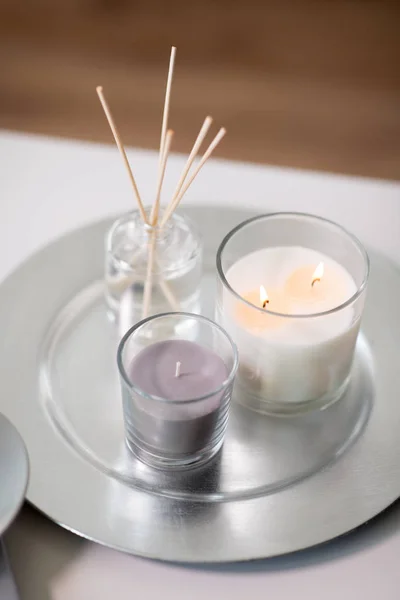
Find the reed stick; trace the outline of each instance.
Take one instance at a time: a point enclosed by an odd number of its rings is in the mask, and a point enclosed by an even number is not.
[[[112,289],[118,294],[121,294],[129,287],[136,283],[140,282],[142,280],[137,275],[133,275],[108,285]],[[162,279],[159,283],[162,292],[166,300],[170,304],[171,310],[176,311],[180,311],[180,306],[176,298],[167,282]],[[155,262],[157,262],[157,257],[155,257]]]
[[[152,294],[152,287],[153,281],[154,265],[156,261],[156,232],[152,231],[151,237],[149,245],[148,262],[144,290],[143,301],[142,318],[146,318],[149,314],[150,310]],[[165,298],[174,312],[179,312],[180,306],[168,284],[165,280],[160,279],[158,283]]]
[[[204,121],[199,133],[196,139],[188,158],[175,189],[170,204],[172,204],[174,200],[179,194],[181,190],[187,176],[197,155],[200,148],[206,136],[213,121],[212,116],[207,116]],[[167,211],[169,207],[168,205]]]
[[[147,223],[147,217],[139,192],[136,182],[127,157],[126,152],[111,112],[107,102],[104,96],[103,89],[100,85],[96,89],[96,90],[111,130],[127,171],[129,176],[141,215],[145,223]]]
[[[151,227],[148,257],[146,276],[143,299],[143,308],[142,317],[146,318],[149,313],[151,302],[152,293],[153,275],[154,268],[157,233],[156,227],[157,222],[153,223],[151,220]],[[173,136],[174,132],[172,130],[168,130],[164,146],[164,150],[158,178],[157,193],[160,196],[167,162]],[[163,288],[165,293],[166,282],[164,282]]]
[[[150,240],[148,248],[148,260],[147,265],[146,278],[144,288],[143,298],[142,317],[144,320],[149,314],[151,302],[154,265],[156,238],[156,233],[154,229],[153,229],[150,235]]]
[[[166,223],[169,219],[178,206],[180,202],[194,180],[205,163],[211,155],[214,150],[226,133],[225,128],[221,128],[203,155],[197,166],[187,182],[181,189],[177,196],[173,198],[164,214],[164,215],[160,223],[160,228],[164,227]]]
[[[160,287],[161,290],[173,311],[178,312],[180,311],[180,306],[169,286],[166,281],[161,279],[159,283]]]
[[[164,151],[158,175],[155,205],[152,205],[157,207],[157,211],[152,218],[150,215],[150,225],[154,228],[157,224],[158,218],[158,214],[162,188],[167,162],[173,138],[174,132],[173,130],[168,130],[165,141],[164,146]]]
[[[171,51],[165,96],[160,142],[159,155],[158,177],[160,180],[160,174],[162,167],[163,159],[167,134],[168,123],[170,102],[171,93],[176,51],[176,47],[172,46]],[[154,226],[158,221],[160,201],[160,195],[158,192],[152,207],[149,223]]]

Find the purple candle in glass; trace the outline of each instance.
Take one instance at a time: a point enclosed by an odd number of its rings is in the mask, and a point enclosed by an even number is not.
[[[236,349],[227,334],[218,325],[200,316],[183,313],[170,313],[149,318],[132,328],[124,337],[118,351],[118,364],[121,376],[127,445],[145,462],[153,466],[171,466],[178,467],[206,461],[218,451],[222,444],[227,422],[230,399],[237,362]],[[174,331],[174,338],[159,339],[162,329],[169,332]],[[158,341],[151,343],[151,332],[157,332]]]
[[[171,400],[185,400],[207,395],[220,387],[227,377],[228,369],[222,358],[213,351],[194,342],[186,340],[168,340],[158,342],[147,347],[134,357],[129,367],[129,378],[133,384],[147,394]],[[213,402],[207,404],[210,409],[218,405],[218,398],[213,398]],[[189,405],[186,409],[189,416],[197,411]]]

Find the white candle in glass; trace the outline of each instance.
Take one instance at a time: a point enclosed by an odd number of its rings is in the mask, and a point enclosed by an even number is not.
[[[261,249],[242,257],[230,267],[225,276],[230,286],[245,302],[239,300],[224,288],[218,318],[237,344],[240,357],[239,382],[249,393],[261,398],[268,404],[304,404],[340,393],[349,377],[360,320],[351,305],[335,310],[353,297],[357,290],[356,283],[348,271],[336,261],[321,252],[300,246],[281,246]]]

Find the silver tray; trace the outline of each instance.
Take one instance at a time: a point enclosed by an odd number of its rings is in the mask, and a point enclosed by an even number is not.
[[[0,322],[3,338],[0,372],[2,387],[0,409],[17,425],[27,445],[32,467],[27,499],[57,523],[87,538],[124,551],[153,558],[191,562],[234,561],[268,557],[312,546],[354,529],[384,509],[400,495],[400,455],[399,451],[400,405],[397,398],[400,376],[396,358],[400,327],[397,304],[400,293],[400,271],[385,258],[371,254],[371,276],[367,304],[350,387],[344,399],[329,409],[294,418],[265,418],[233,404],[224,450],[216,460],[201,470],[172,474],[153,471],[130,457],[124,445],[121,408],[115,362],[116,333],[106,317],[102,296],[103,242],[109,221],[91,225],[65,236],[31,257],[0,286]],[[217,245],[227,231],[251,214],[233,210],[191,207],[185,211],[196,222],[205,239],[204,313],[212,315],[214,298],[214,258]]]

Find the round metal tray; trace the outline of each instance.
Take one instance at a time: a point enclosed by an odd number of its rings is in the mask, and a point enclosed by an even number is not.
[[[54,521],[79,534],[123,551],[159,559],[198,562],[232,561],[266,557],[301,549],[327,540],[351,530],[383,510],[400,495],[400,459],[398,439],[400,408],[397,397],[400,375],[395,361],[400,324],[396,314],[400,289],[400,271],[386,259],[372,254],[371,278],[366,309],[349,391],[340,402],[326,410],[290,418],[262,417],[233,403],[227,435],[222,453],[206,468],[176,474],[153,471],[137,461],[125,450],[120,400],[115,363],[116,332],[106,318],[102,295],[103,240],[109,221],[92,225],[65,236],[30,258],[0,286],[0,322],[5,339],[0,365],[3,387],[0,408],[19,428],[27,444],[33,470],[27,498]],[[214,297],[214,258],[217,245],[229,229],[250,215],[240,211],[193,208],[186,209],[205,237],[204,313],[212,316]]]

